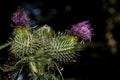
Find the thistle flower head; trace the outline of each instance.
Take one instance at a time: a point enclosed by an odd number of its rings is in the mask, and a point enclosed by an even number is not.
[[[87,40],[91,41],[91,39],[92,35],[93,35],[91,31],[92,31],[92,29],[89,23],[89,21],[84,21],[82,22],[81,22],[72,26],[71,30],[70,28],[70,33],[77,36],[82,38],[83,40]]]
[[[17,11],[14,13],[13,14],[12,20],[16,26],[24,26],[28,24],[29,24],[29,20],[30,20],[28,16],[24,10],[23,8],[19,7],[18,7]]]

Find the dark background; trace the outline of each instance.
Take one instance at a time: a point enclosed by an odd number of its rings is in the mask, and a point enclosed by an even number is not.
[[[89,20],[91,24],[91,27],[94,29],[93,32],[94,35],[91,42],[95,44],[95,48],[90,46],[80,53],[81,56],[79,58],[77,63],[70,64],[64,65],[63,75],[65,79],[66,80],[107,80],[111,79],[116,80],[120,79],[119,74],[120,76],[120,56],[119,49],[120,25],[119,20],[115,22],[114,19],[112,25],[114,25],[113,29],[109,31],[112,33],[113,37],[117,42],[116,49],[117,47],[117,52],[113,53],[111,51],[109,45],[107,45],[106,32],[107,34],[106,26],[107,28],[107,21],[109,18],[112,19],[117,15],[115,14],[110,14],[109,10],[108,9],[112,7],[113,8],[119,13],[120,9],[119,8],[120,1],[118,0],[114,0],[117,1],[117,2],[113,4],[110,4],[109,1],[114,1],[112,0],[13,0],[9,1],[3,0],[5,1],[0,2],[0,44],[6,43],[13,29],[13,27],[11,27],[11,22],[12,24],[11,17],[12,15],[16,10],[18,6],[23,6],[27,12],[28,12],[31,19],[31,26],[33,26],[38,25],[38,26],[46,24],[50,25],[54,30],[59,31],[63,31],[70,28],[72,25],[85,20]],[[7,58],[8,56],[7,48],[0,52],[1,62],[0,60],[1,66],[4,62],[2,58]],[[38,12],[34,12],[34,8],[36,11]],[[37,14],[35,13],[40,12]]]

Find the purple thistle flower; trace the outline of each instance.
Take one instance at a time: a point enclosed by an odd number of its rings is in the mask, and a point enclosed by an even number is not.
[[[84,21],[82,22],[81,22],[72,26],[71,30],[70,28],[70,33],[77,36],[82,38],[83,40],[87,40],[91,41],[91,39],[92,35],[93,35],[91,31],[93,30],[91,27],[89,23],[89,21]]]
[[[28,16],[24,10],[23,8],[19,7],[18,7],[17,11],[14,13],[13,14],[12,21],[16,24],[14,25],[20,26],[24,26],[29,24],[29,20],[30,20]]]

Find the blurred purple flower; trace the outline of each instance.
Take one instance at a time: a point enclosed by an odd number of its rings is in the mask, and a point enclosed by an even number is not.
[[[29,24],[29,20],[30,20],[28,16],[24,10],[23,8],[19,7],[18,7],[17,11],[14,13],[13,14],[12,21],[16,24],[14,25],[20,26],[24,26]]]
[[[70,28],[70,33],[77,36],[82,38],[83,40],[87,40],[91,41],[91,39],[92,35],[93,35],[91,31],[93,30],[90,25],[89,21],[85,21],[81,22],[72,26],[71,30]]]

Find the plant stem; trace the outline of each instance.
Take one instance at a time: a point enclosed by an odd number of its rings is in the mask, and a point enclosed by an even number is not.
[[[30,67],[32,72],[35,73],[37,73],[37,70],[35,65],[34,62],[29,62]]]
[[[36,80],[35,76],[36,77],[37,70],[34,62],[29,62],[30,70],[31,68],[32,76],[33,80]]]
[[[12,42],[10,42],[0,45],[0,50],[12,44],[10,43]]]

